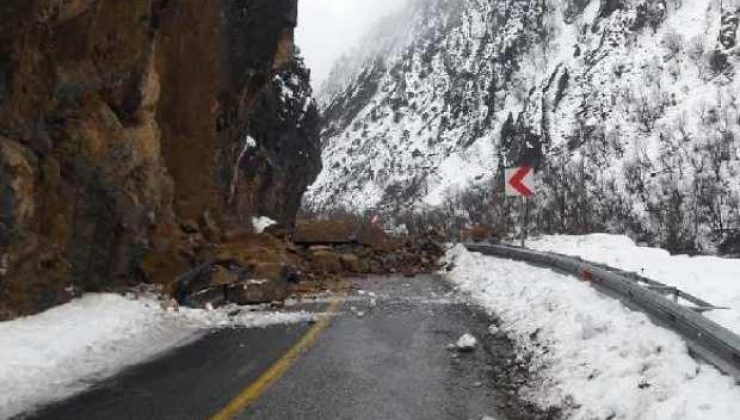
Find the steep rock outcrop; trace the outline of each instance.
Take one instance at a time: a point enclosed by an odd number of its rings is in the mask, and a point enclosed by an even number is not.
[[[260,193],[256,194],[236,194],[236,200],[260,199],[258,202],[242,204],[283,224],[291,224],[300,206],[303,193],[314,180],[321,169],[321,153],[318,141],[307,143],[305,139],[318,139],[320,128],[319,114],[310,83],[310,74],[302,59],[296,56],[283,70],[274,77],[271,89],[266,89],[258,99],[256,108],[248,120],[248,130],[255,142],[255,147],[245,150],[238,165],[245,180],[239,187]]]
[[[115,282],[141,279],[140,264],[155,255],[172,267],[191,265],[197,244],[180,229],[182,222],[201,219],[227,228],[257,213],[265,191],[251,188],[246,177],[233,176],[247,138],[250,116],[265,87],[269,87],[274,74],[293,59],[293,31],[297,18],[297,0],[127,0],[5,0],[0,5],[0,317],[36,311],[67,299],[72,290],[99,290]],[[288,184],[306,175],[285,171],[273,175],[273,183]],[[283,195],[268,197],[277,203],[299,200],[301,191],[294,189]],[[311,139],[294,140],[290,146],[313,151]]]

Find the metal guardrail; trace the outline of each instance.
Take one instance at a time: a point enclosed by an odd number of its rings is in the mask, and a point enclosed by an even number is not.
[[[606,294],[619,299],[630,308],[646,313],[654,322],[672,330],[682,336],[693,355],[713,365],[726,374],[732,376],[740,385],[740,336],[701,315],[705,311],[719,309],[705,301],[672,287],[645,278],[635,274],[584,261],[579,258],[498,244],[465,243],[467,250],[493,256],[517,260],[559,270],[589,282],[596,288]],[[691,306],[678,304],[680,300],[688,302]]]

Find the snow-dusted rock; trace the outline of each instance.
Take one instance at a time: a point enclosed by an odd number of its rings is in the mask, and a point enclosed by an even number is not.
[[[252,217],[252,225],[255,233],[263,233],[267,228],[276,224],[277,222],[270,218],[265,216],[258,217]]]

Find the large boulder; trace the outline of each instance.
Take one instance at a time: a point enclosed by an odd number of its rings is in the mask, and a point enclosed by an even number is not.
[[[398,248],[398,243],[390,238],[385,232],[384,230],[377,226],[370,224],[365,224],[360,227],[357,232],[357,242],[361,245],[378,250],[387,251],[392,251]]]
[[[369,264],[364,260],[355,255],[351,254],[344,254],[340,256],[340,262],[343,268],[348,272],[356,274],[363,274],[369,272]]]
[[[363,224],[348,220],[298,220],[293,236],[293,241],[297,244],[309,246],[316,245],[329,245],[334,246],[350,244],[357,244],[384,251],[391,251],[399,245],[389,237],[382,228],[371,224]]]
[[[314,268],[320,271],[327,273],[335,274],[342,273],[344,268],[340,257],[337,253],[329,251],[320,251],[312,253],[311,258]]]
[[[248,268],[233,260],[205,263],[190,271],[183,274],[176,279],[175,297],[181,305],[200,307],[210,304],[215,306],[227,303],[235,303],[241,305],[251,305],[284,300],[288,295],[288,284],[295,272],[288,267],[276,265],[265,265]]]
[[[298,220],[294,231],[293,240],[296,244],[307,245],[331,245],[357,243],[359,226],[356,222],[345,220]]]
[[[255,279],[244,280],[231,285],[228,289],[228,299],[233,302],[240,305],[251,305],[281,301],[287,298],[288,294],[287,282],[278,280],[254,278]]]

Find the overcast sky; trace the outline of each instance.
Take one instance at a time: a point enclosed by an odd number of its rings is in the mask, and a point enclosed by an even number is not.
[[[362,36],[378,19],[399,8],[406,0],[299,0],[299,22],[296,34],[296,41],[302,52],[312,73],[314,87],[318,88],[328,75],[335,60],[356,44]]]

